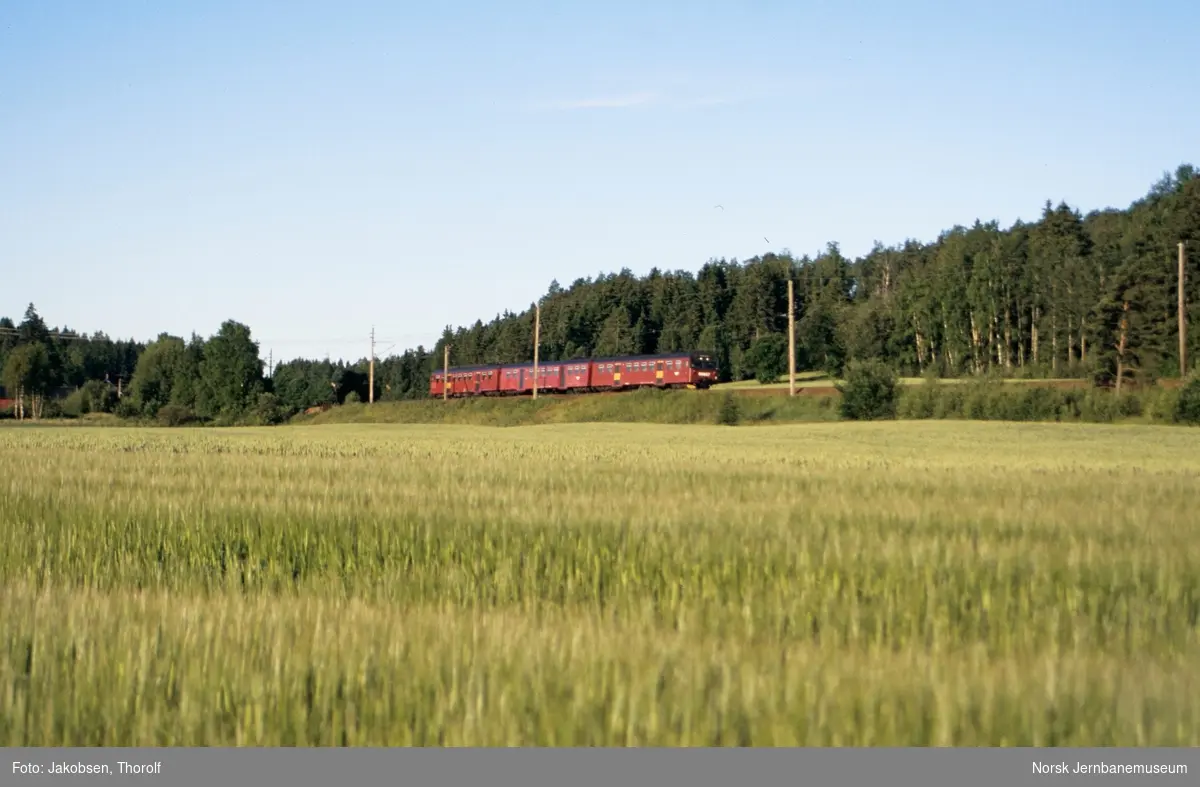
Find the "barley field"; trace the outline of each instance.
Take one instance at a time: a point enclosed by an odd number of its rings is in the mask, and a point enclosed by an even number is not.
[[[438,745],[778,746],[783,745],[1200,745],[1200,514],[1200,431],[1166,427],[937,422],[744,427],[579,424],[505,429],[432,425],[320,426],[225,430],[0,427],[0,745],[353,746]]]

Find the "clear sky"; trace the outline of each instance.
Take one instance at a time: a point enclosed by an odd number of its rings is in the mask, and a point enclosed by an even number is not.
[[[266,357],[365,357],[373,324],[385,350],[434,343],[443,328],[526,308],[549,284],[621,269],[698,269],[709,257],[748,257],[770,250],[814,253],[834,239],[850,257],[910,237],[928,240],[955,223],[1036,218],[1045,199],[1091,208],[1126,205],[1184,160],[1200,164],[1200,65],[1195,50],[1200,4],[1185,1],[821,2],[758,0],[739,2],[300,2],[121,0],[62,2],[0,2],[0,313],[18,319],[32,300],[49,324],[148,340],[162,332],[210,335],[229,317],[249,324]]]

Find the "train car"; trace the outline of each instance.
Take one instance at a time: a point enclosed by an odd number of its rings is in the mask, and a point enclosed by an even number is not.
[[[505,365],[499,368],[500,380],[500,393],[506,395],[524,394],[533,392],[534,371],[532,362],[524,364]],[[567,391],[567,362],[552,361],[538,364],[537,375],[539,392],[555,393]]]
[[[450,397],[457,397],[481,395],[494,395],[499,392],[500,382],[499,367],[490,365],[483,366],[453,367],[448,370],[448,392]],[[442,370],[431,374],[429,392],[431,397],[442,397],[443,393]]]
[[[598,391],[628,390],[645,387],[674,388],[706,388],[718,381],[718,373],[714,357],[708,352],[680,352],[657,355],[620,356],[592,359],[576,359],[538,363],[538,392],[555,393],[582,393]],[[532,393],[534,386],[534,370],[531,362],[517,365],[455,367],[450,369],[447,383],[450,397],[523,395]],[[441,397],[443,393],[442,371],[435,371],[430,378],[430,397]]]
[[[649,387],[681,388],[686,387],[706,388],[717,380],[716,367],[709,353],[680,352],[657,355],[623,356],[602,358],[592,360],[592,388],[601,390]]]
[[[587,358],[578,358],[563,362],[564,370],[563,379],[564,383],[563,390],[567,392],[587,392],[592,390],[592,377],[593,363]]]
[[[707,388],[719,381],[719,372],[715,358],[711,352],[694,352],[688,354],[685,364],[688,374],[689,384],[702,389]]]

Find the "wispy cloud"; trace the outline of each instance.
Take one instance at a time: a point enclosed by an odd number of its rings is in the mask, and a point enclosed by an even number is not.
[[[652,92],[639,92],[620,95],[590,98],[586,99],[562,102],[556,105],[561,109],[619,109],[650,105],[659,102],[659,94]]]
[[[688,100],[682,100],[676,105],[682,108],[699,108],[720,106],[737,103],[739,99],[723,96],[712,96]]]
[[[669,78],[659,77],[641,81],[644,86],[647,80],[653,84],[642,90],[594,95],[576,99],[539,102],[535,106],[543,110],[548,109],[562,111],[655,109],[678,110],[698,110],[739,105],[795,92],[806,85],[783,84],[776,81],[759,79],[735,79],[724,78],[701,80],[677,76]]]

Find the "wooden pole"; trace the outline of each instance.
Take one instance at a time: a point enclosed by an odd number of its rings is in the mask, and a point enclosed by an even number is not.
[[[449,368],[449,355],[450,345],[447,343],[444,347],[444,362],[443,385],[443,399],[445,402],[448,398],[449,382],[448,370]]]
[[[792,279],[788,279],[788,329],[789,333],[788,352],[789,387],[789,396],[795,396],[795,333],[794,310],[794,283]]]
[[[1186,255],[1184,242],[1179,242],[1178,247],[1178,325],[1179,343],[1180,375],[1181,379],[1186,378],[1187,374],[1186,349],[1186,331],[1185,298],[1184,290],[1185,284],[1185,265]]]
[[[538,369],[540,334],[540,305],[535,303],[535,317],[533,359],[533,381],[532,398],[536,401],[538,392]]]
[[[373,325],[372,327],[370,341],[369,381],[369,403],[373,403],[374,399],[374,381],[375,359],[375,333]]]

